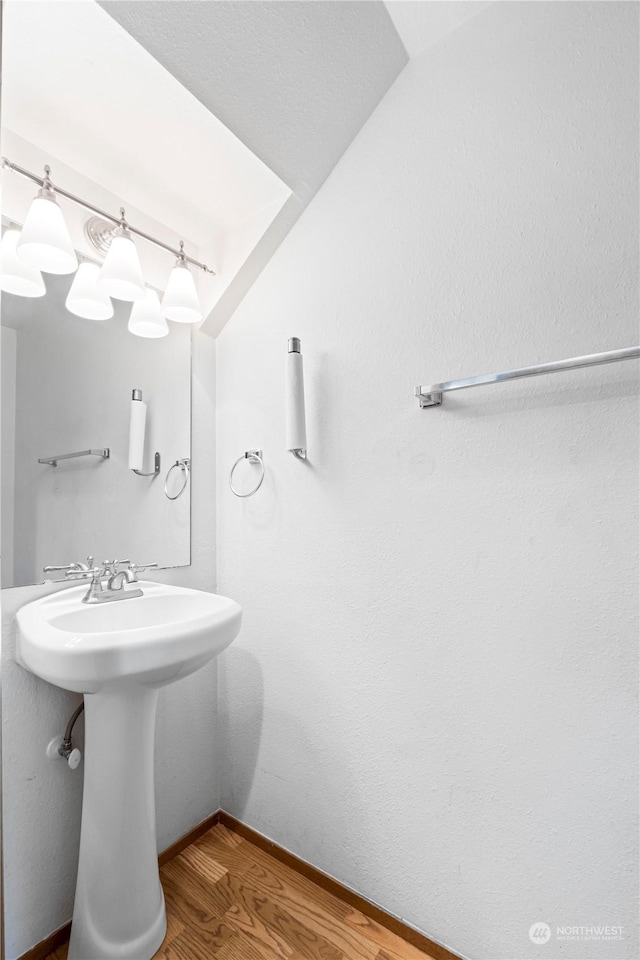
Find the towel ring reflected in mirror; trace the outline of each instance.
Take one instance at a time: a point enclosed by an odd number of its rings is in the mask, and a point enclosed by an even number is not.
[[[231,490],[234,495],[240,498],[246,498],[255,494],[262,484],[264,479],[265,473],[262,450],[249,450],[236,460],[231,469],[229,479],[229,485]],[[254,488],[245,493],[239,492],[234,485],[233,481],[234,473],[239,464],[246,460],[260,465],[260,476],[257,483]]]
[[[178,499],[184,492],[187,486],[189,480],[191,463],[190,458],[184,458],[176,461],[168,471],[165,479],[164,488],[165,495],[168,499],[173,501]],[[179,468],[183,471],[183,481],[177,492],[174,496],[169,493],[170,485],[170,478],[173,471]]]

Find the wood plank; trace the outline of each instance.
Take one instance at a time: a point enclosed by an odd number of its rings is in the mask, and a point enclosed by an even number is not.
[[[195,870],[206,880],[210,883],[216,883],[228,872],[228,868],[222,865],[212,852],[204,846],[195,844],[181,852],[181,861],[188,864]]]
[[[232,869],[236,873],[246,873],[251,867],[253,862],[250,856],[244,852],[243,840],[240,837],[237,846],[231,847],[219,837],[216,828],[197,840],[195,845],[198,849],[203,851],[218,864],[228,870]]]
[[[161,948],[154,956],[153,960],[209,960],[209,958],[218,956],[223,946],[230,940],[236,936],[235,930],[229,925],[219,920],[216,925],[204,931],[200,928],[182,928],[181,932],[172,939],[166,938]]]
[[[236,937],[228,942],[216,956],[216,960],[279,960],[278,956],[270,951],[268,947],[264,946],[260,947],[248,939],[243,934],[238,933]],[[300,960],[291,956],[288,960]]]
[[[183,864],[177,859],[165,865],[162,871],[161,878],[167,905],[179,915],[180,922],[186,927],[200,927],[204,929],[222,920],[230,905],[227,901],[221,898],[216,885],[210,885],[187,865]],[[185,883],[185,871],[188,876]]]
[[[452,955],[447,952],[438,953],[444,949],[434,944],[437,949],[426,953],[384,926],[369,917],[354,909],[345,918],[345,925],[356,930],[379,948],[388,953],[386,960],[451,960]],[[377,958],[377,960],[385,960],[385,958]]]
[[[219,810],[199,823],[186,834],[180,838],[161,853],[158,858],[160,867],[178,855],[183,850],[195,842],[201,836],[206,833],[219,822]]]
[[[272,940],[269,945],[273,950],[273,939],[276,939],[281,948],[281,953],[276,955],[286,960],[295,952],[306,960],[344,960],[344,955],[327,940],[298,921],[279,904],[264,896],[252,897],[247,903],[246,884],[244,895],[247,905],[244,910],[237,903],[227,914],[227,918],[241,930],[254,943],[263,936],[263,931],[267,931]]]
[[[345,927],[343,920],[344,906],[324,890],[316,888],[316,898],[312,892],[305,892],[302,884],[297,883],[294,872],[276,863],[271,869],[263,862],[257,863],[247,875],[247,880],[267,894],[274,900],[283,905],[292,917],[329,942],[350,960],[374,960],[378,949],[355,931]]]
[[[229,923],[232,924],[242,941],[252,944],[254,951],[278,958],[278,960],[290,960],[293,950],[289,942],[276,931],[271,929],[259,914],[236,903],[229,910],[225,916]]]
[[[242,836],[230,829],[220,821],[218,813],[218,819],[215,826],[211,832],[211,835],[217,840],[234,849],[241,845],[243,840]]]
[[[252,862],[252,874],[262,870],[270,877],[269,882],[277,891],[281,884],[294,889],[298,895],[320,906],[338,921],[342,922],[351,911],[351,907],[328,890],[319,886],[290,866],[280,861],[249,841],[245,841],[246,846],[243,851]]]

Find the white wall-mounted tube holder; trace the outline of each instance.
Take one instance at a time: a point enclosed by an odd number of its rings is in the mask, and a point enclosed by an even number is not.
[[[286,449],[298,459],[307,460],[307,449],[303,366],[300,338],[294,337],[289,339],[286,373]]]
[[[129,452],[129,467],[136,475],[144,477],[154,477],[160,473],[161,462],[160,453],[156,452],[154,456],[154,469],[150,472],[142,472],[142,464],[145,438],[147,406],[142,399],[142,391],[135,388],[132,392],[130,419]]]

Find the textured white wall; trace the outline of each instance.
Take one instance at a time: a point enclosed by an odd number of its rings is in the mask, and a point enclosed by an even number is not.
[[[493,3],[491,7],[407,66],[220,335],[217,353],[219,591],[243,603],[243,632],[218,665],[226,751],[222,799],[224,808],[456,950],[473,958],[637,958],[637,524],[637,365],[628,363],[459,394],[439,409],[420,411],[412,394],[416,384],[626,346],[636,342],[638,307],[638,6],[626,3]],[[283,391],[286,338],[301,336],[307,376],[309,464],[297,462],[285,451]],[[624,924],[625,941],[532,945],[527,930],[538,919],[557,924]],[[264,448],[268,479],[256,497],[238,501],[228,490],[229,465],[250,446]]]
[[[33,677],[14,662],[15,613],[20,606],[52,589],[41,586],[2,590],[3,724],[3,835],[4,850],[6,958],[13,960],[71,917],[78,849],[83,767],[71,772],[64,764],[45,760],[44,752],[51,737],[61,734],[79,698]],[[217,664],[213,662],[201,671],[161,691],[157,728],[156,765],[156,792],[158,847],[163,849],[220,806],[216,759]],[[192,566],[158,572],[154,579],[215,591],[215,341],[206,335],[194,336],[192,396]],[[77,727],[82,744],[83,720]]]

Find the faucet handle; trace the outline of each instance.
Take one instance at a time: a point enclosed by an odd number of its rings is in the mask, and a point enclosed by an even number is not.
[[[95,582],[99,582],[101,578],[105,575],[104,567],[96,566],[97,567],[88,568],[83,564],[81,570],[80,568],[68,569],[65,572],[65,578],[69,580],[80,580],[91,579]]]
[[[128,561],[128,568],[132,574],[134,578],[133,582],[137,581],[137,575],[138,571],[146,570],[156,568],[158,567],[158,563],[154,562],[146,564],[138,564],[133,561]]]
[[[88,556],[86,564],[80,561],[73,561],[67,564],[61,565],[47,565],[43,567],[43,572],[64,572],[66,575],[70,573],[77,573],[89,570],[93,565],[93,558]]]

